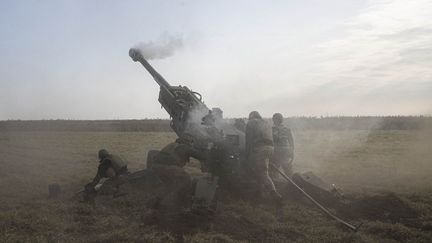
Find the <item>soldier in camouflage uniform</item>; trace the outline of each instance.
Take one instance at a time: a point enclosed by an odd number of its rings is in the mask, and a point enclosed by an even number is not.
[[[126,175],[128,171],[126,162],[119,157],[115,155],[110,154],[107,150],[101,149],[98,153],[99,160],[99,164],[97,172],[93,180],[85,186],[84,193],[84,200],[86,201],[93,202],[96,191],[96,186],[102,178],[109,178],[112,186],[114,190],[113,196],[119,196],[119,186],[125,182],[124,175]]]
[[[249,114],[249,120],[246,126],[246,153],[248,161],[254,172],[257,180],[260,185],[261,196],[265,198],[265,194],[270,194],[270,197],[276,200],[280,200],[281,196],[276,189],[274,184],[269,175],[269,159],[271,158],[273,151],[273,139],[270,126],[261,117],[257,111],[254,111]]]
[[[292,176],[292,164],[294,156],[294,143],[292,134],[290,129],[283,125],[283,116],[279,113],[275,113],[273,116],[273,124],[272,131],[273,133],[274,151],[271,161],[277,168],[281,167],[288,176]],[[271,170],[272,178],[276,178],[278,174],[275,170]]]
[[[243,119],[239,118],[236,118],[234,121],[234,127],[240,131],[245,132],[246,130],[246,123]]]
[[[224,135],[222,130],[217,128],[216,126],[216,122],[217,120],[220,124],[220,120],[222,119],[222,111],[218,108],[213,108],[213,110],[209,110],[208,114],[203,117],[202,120],[201,125],[203,125],[206,132],[209,137],[207,142],[220,142],[224,139]],[[214,112],[212,111],[216,111],[216,113]]]
[[[209,110],[207,115],[206,115],[201,119],[202,121],[202,125],[214,126],[215,124],[216,119],[214,115],[212,110]]]

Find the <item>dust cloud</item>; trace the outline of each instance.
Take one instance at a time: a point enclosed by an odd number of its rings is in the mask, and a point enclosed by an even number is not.
[[[295,158],[293,164],[295,171],[300,172],[312,171],[322,175],[326,173],[329,165],[332,161],[339,161],[340,157],[352,151],[360,149],[366,145],[369,137],[372,132],[378,129],[383,119],[378,117],[359,125],[357,119],[340,121],[343,119],[326,122],[326,118],[318,118],[316,124],[309,124],[312,118],[306,119],[301,119],[291,118],[285,119],[285,124],[293,133],[295,149]],[[271,118],[269,122],[272,124]],[[345,162],[350,164],[350,161]]]
[[[313,127],[303,121],[288,119],[287,124],[292,128],[295,144],[294,171],[300,172],[311,171],[330,183],[334,183],[347,191],[361,192],[384,191],[409,192],[414,188],[422,190],[428,187],[432,181],[430,176],[432,172],[430,165],[432,138],[431,120],[426,119],[423,125],[421,117],[411,118],[407,117],[403,118],[398,117],[388,118],[374,117],[364,124],[356,122],[362,118],[356,118],[351,121],[344,120],[339,127],[327,124],[325,126]],[[410,119],[417,124],[409,127]],[[332,118],[332,124],[337,123],[337,119]],[[324,120],[319,122],[323,124]]]

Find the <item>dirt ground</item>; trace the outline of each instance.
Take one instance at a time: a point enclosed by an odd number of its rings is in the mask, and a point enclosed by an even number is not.
[[[432,242],[432,132],[416,130],[373,131],[359,130],[331,131],[325,130],[294,131],[296,146],[294,170],[301,172],[311,171],[342,189],[349,201],[346,205],[329,209],[334,213],[355,224],[364,223],[359,231],[353,233],[327,217],[312,204],[303,198],[294,195],[288,191],[284,191],[285,201],[282,207],[277,208],[270,204],[238,198],[225,199],[219,203],[217,211],[213,218],[164,214],[147,207],[145,195],[135,197],[131,196],[117,198],[105,197],[97,198],[96,207],[78,202],[73,196],[95,175],[97,164],[97,150],[103,148],[120,155],[129,162],[129,170],[134,171],[145,168],[146,154],[151,149],[159,149],[176,138],[173,133],[130,132],[0,132],[0,242],[174,242],[178,241],[191,242]],[[60,183],[63,193],[58,199],[48,199],[48,185],[55,182]],[[200,173],[197,164],[193,163],[186,168],[193,176]],[[278,184],[282,191],[286,188],[281,180]]]

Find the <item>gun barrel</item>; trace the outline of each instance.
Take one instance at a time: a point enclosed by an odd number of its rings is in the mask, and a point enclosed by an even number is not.
[[[141,63],[152,76],[157,83],[161,86],[165,86],[166,88],[170,87],[170,84],[153,68],[147,61],[143,56],[140,50],[135,48],[131,48],[129,51],[129,56],[131,57],[133,61],[137,62],[137,61]]]

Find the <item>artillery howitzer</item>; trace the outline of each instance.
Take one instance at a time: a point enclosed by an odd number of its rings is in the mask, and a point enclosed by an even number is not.
[[[162,107],[167,111],[171,118],[170,126],[180,138],[186,134],[193,136],[193,144],[195,148],[204,152],[207,156],[206,161],[200,161],[208,170],[213,175],[220,177],[225,177],[228,175],[236,173],[244,156],[244,132],[239,130],[233,125],[223,121],[222,117],[214,117],[216,120],[214,124],[209,126],[202,123],[202,119],[209,114],[210,110],[204,103],[200,94],[191,90],[185,86],[172,86],[150,65],[139,50],[131,48],[129,52],[130,57],[136,62],[140,62],[152,76],[160,88],[159,96],[158,100]]]
[[[245,176],[243,172],[247,169],[243,168],[245,157],[245,135],[243,131],[232,124],[224,123],[223,121],[215,122],[214,126],[208,127],[201,123],[202,119],[209,114],[210,109],[205,105],[200,94],[191,90],[185,86],[171,86],[145,59],[139,50],[132,48],[128,51],[130,56],[135,62],[140,62],[152,76],[160,87],[159,97],[159,101],[163,108],[167,111],[171,118],[170,126],[179,137],[189,134],[193,137],[194,147],[203,151],[207,156],[205,161],[199,161],[209,169],[207,171],[218,178],[210,184],[203,180],[197,183],[196,192],[213,196],[216,189],[216,183],[232,187],[240,182],[238,179]],[[354,226],[335,216],[313,198],[290,178],[271,163],[271,167],[279,173],[291,184],[329,216],[353,231],[357,231],[359,226]],[[158,151],[150,151],[148,155],[148,162],[151,161],[151,157]],[[222,133],[215,132],[215,129],[221,130]],[[198,185],[205,185],[200,189]]]

